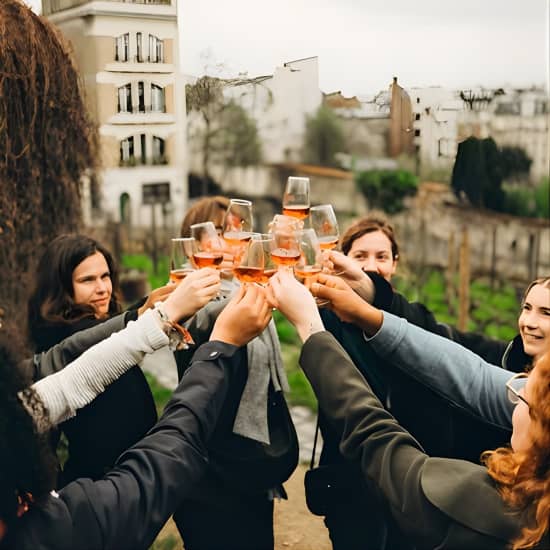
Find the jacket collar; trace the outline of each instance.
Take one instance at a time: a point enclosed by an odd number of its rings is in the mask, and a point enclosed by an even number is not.
[[[421,485],[427,499],[438,509],[453,520],[468,528],[498,540],[509,541],[514,539],[518,534],[521,520],[519,514],[511,511],[505,504],[488,474],[486,468],[461,460],[438,458],[431,458],[426,461],[421,479]]]
[[[530,365],[532,360],[530,356],[525,353],[521,336],[518,334],[508,345],[502,358],[501,364],[504,369],[514,372],[522,372]]]

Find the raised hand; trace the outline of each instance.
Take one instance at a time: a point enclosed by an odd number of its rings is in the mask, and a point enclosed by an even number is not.
[[[301,339],[305,341],[312,333],[324,330],[317,306],[309,290],[302,284],[297,281],[291,272],[285,271],[279,271],[271,277],[268,289],[270,301],[296,328]]]
[[[311,285],[311,293],[315,296],[329,301],[327,307],[334,311],[339,318],[345,322],[356,324],[365,330],[366,334],[373,335],[381,326],[383,317],[381,311],[371,306],[366,302],[344,281],[340,277],[330,276],[322,273],[319,274],[316,282]]]
[[[265,290],[258,285],[246,284],[241,286],[236,294],[227,304],[216,320],[211,334],[210,339],[225,342],[240,347],[245,345],[264,330],[271,318],[271,307],[266,297]]]
[[[374,286],[370,278],[365,274],[360,266],[356,261],[340,252],[335,251],[331,251],[325,254],[324,266],[328,268],[349,284],[352,289],[356,292],[364,299],[370,303],[373,301],[375,291]]]
[[[175,288],[175,285],[171,283],[168,284],[153,290],[151,292],[148,296],[145,303],[138,309],[138,315],[142,315],[146,310],[152,308],[156,302],[161,301],[165,301]]]
[[[217,295],[220,289],[220,275],[217,270],[210,268],[204,268],[195,271],[186,276],[181,283],[177,286],[166,300],[164,304],[165,311],[169,318],[174,321],[190,317]]]

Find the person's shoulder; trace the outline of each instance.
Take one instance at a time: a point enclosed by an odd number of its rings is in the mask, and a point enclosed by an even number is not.
[[[421,477],[421,486],[425,496],[433,505],[450,518],[469,528],[496,539],[511,540],[517,535],[519,516],[515,514],[506,506],[485,467],[463,460],[439,458],[429,458],[424,465]]]

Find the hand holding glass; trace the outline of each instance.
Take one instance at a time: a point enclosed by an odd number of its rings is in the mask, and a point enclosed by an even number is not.
[[[170,270],[169,278],[171,283],[180,283],[188,274],[194,270],[192,265],[191,258],[193,251],[193,243],[194,239],[190,238],[172,238],[171,243]]]

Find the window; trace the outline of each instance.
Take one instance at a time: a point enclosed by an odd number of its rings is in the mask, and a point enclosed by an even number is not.
[[[152,112],[162,113],[165,112],[165,93],[163,88],[152,83],[151,88],[151,108]]]
[[[419,137],[421,133],[420,130],[421,129],[415,129],[414,131],[414,135],[415,137]]]
[[[421,116],[419,113],[416,113],[415,116],[415,120],[418,121],[420,120]]]
[[[122,87],[118,88],[118,113],[131,113],[132,111],[131,86],[130,82]]]
[[[149,62],[156,63],[163,62],[163,41],[153,35],[149,35]]]
[[[135,160],[134,153],[134,139],[132,135],[121,142],[120,149],[120,159],[121,165],[129,165]]]
[[[142,32],[137,32],[136,35],[137,56],[137,61],[139,62],[143,62],[143,51],[142,36]]]
[[[418,96],[416,99],[416,103],[419,104],[420,103],[420,99]]]
[[[116,49],[115,60],[122,62],[127,62],[129,58],[129,32],[120,36],[116,40]]]
[[[140,81],[142,82],[138,82],[138,110],[141,114],[145,112],[145,99],[144,82]]]
[[[165,140],[157,136],[153,136],[153,164],[166,164],[165,151]]]
[[[145,133],[140,135],[141,155],[141,162],[144,166],[146,163],[147,158],[146,153],[146,137]]]

